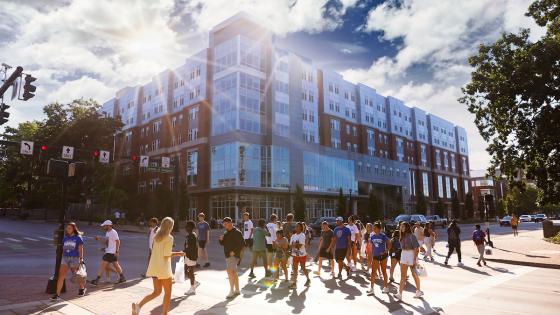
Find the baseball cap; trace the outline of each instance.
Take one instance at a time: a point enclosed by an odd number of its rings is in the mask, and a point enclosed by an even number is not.
[[[107,220],[105,221],[100,225],[103,226],[112,226],[113,224],[111,220]]]
[[[343,218],[339,216],[340,217],[336,217],[336,221],[343,221]]]

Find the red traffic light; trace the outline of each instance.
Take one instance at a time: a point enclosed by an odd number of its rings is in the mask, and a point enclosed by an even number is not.
[[[45,151],[49,148],[45,145],[41,145],[40,149],[42,150],[40,151]]]
[[[99,157],[100,153],[98,150],[94,150],[92,154],[94,158],[95,156],[95,158]]]
[[[137,160],[137,156],[135,155],[131,155],[131,159],[132,161],[136,161]]]

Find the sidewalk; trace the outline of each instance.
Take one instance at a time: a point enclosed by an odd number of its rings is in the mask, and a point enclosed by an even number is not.
[[[490,261],[516,265],[521,265],[545,268],[560,269],[560,245],[551,243],[544,240],[542,229],[538,229],[531,231],[520,231],[519,236],[515,237],[511,234],[496,236],[491,237],[494,247],[492,251],[492,255],[485,255],[486,259]],[[471,256],[478,258],[478,253],[476,248],[471,240],[462,241],[462,249],[464,258]]]

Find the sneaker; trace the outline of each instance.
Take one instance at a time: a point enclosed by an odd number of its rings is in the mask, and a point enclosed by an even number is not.
[[[124,276],[120,276],[117,283],[122,283],[126,282],[126,280]]]
[[[487,266],[487,262],[484,260],[483,262],[484,266]]]
[[[248,276],[250,278],[256,278],[256,277],[252,271]]]
[[[388,287],[384,287],[382,290],[382,293],[387,294],[390,292],[389,288]]]
[[[313,274],[319,276],[320,276],[320,272],[318,271],[314,271]]]
[[[350,267],[346,267],[347,276],[350,277],[351,268]]]
[[[194,295],[196,294],[195,290],[196,292],[196,288],[193,286],[191,286],[185,293],[185,295]]]
[[[241,294],[239,290],[235,291],[234,292],[234,296],[237,296]]]
[[[402,296],[401,293],[398,293],[393,296],[398,300],[402,300]]]
[[[458,262],[457,266],[463,266],[465,265],[461,262]]]
[[[342,276],[340,272],[337,277],[339,280],[342,280]]]
[[[447,266],[448,264],[448,260],[445,260],[444,264]]]
[[[367,292],[366,290],[367,295],[374,295],[374,289],[372,286]]]
[[[480,262],[477,262],[477,266],[481,267],[482,266]]]
[[[418,290],[417,290],[414,296],[414,298],[421,298],[424,294],[422,291]]]
[[[196,281],[195,282],[192,287],[194,287],[194,289],[198,288],[199,285],[200,287],[200,282]]]
[[[391,283],[395,282],[394,278],[392,277],[390,277],[389,280]]]
[[[90,283],[91,285],[96,286],[98,285],[99,279],[93,279],[95,280],[91,280]]]
[[[289,289],[296,289],[297,288],[297,284],[294,282],[293,282],[289,285]]]
[[[334,271],[332,271],[331,274],[331,275],[334,279],[336,276]]]
[[[84,296],[86,292],[86,288],[82,289],[79,289],[78,294],[78,296]]]
[[[204,264],[203,267],[206,268],[210,267],[210,263],[208,262]]]
[[[230,292],[226,297],[226,299],[232,299],[236,296],[234,291]]]
[[[57,294],[56,294],[51,297],[51,301],[59,301],[60,299],[59,295]]]

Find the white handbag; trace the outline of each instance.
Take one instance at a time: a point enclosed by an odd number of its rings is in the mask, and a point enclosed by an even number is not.
[[[416,266],[415,270],[416,274],[420,277],[427,277],[427,271],[425,267],[421,264],[417,263]]]

